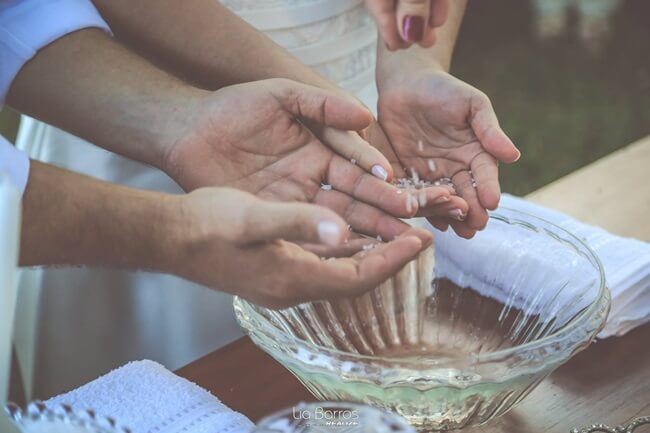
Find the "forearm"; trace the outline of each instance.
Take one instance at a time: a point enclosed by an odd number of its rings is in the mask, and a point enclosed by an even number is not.
[[[436,30],[436,44],[430,48],[425,48],[415,45],[406,50],[400,50],[391,52],[382,44],[378,44],[377,66],[378,74],[378,83],[381,90],[382,75],[389,75],[393,71],[401,69],[405,67],[433,67],[442,69],[447,72],[450,70],[451,60],[467,3],[467,0],[452,0],[450,4],[448,17],[444,25]]]
[[[180,197],[133,189],[108,183],[33,161],[27,186],[23,199],[23,219],[21,235],[20,266],[45,265],[80,265],[112,267],[134,269],[149,269],[165,271],[169,266],[178,235],[179,221],[182,215],[175,206]]]
[[[39,51],[36,56],[23,67],[11,86],[7,99],[9,104],[18,110],[57,126],[109,150],[151,165],[161,167],[168,149],[187,123],[189,108],[204,92],[191,86],[155,67],[145,60],[134,54],[103,32],[95,29],[86,29],[65,36]]]
[[[325,88],[335,89],[336,85],[322,77],[263,34],[255,29],[215,0],[143,0],[136,2],[128,0],[94,0],[95,4],[120,40],[143,55],[157,62],[175,74],[208,89],[216,89],[228,85],[271,78],[286,78]]]

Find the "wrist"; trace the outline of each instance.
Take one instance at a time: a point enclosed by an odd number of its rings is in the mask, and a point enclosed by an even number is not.
[[[152,269],[162,272],[182,276],[186,274],[184,267],[186,264],[192,237],[191,232],[193,225],[187,201],[187,194],[176,195],[166,194],[161,194],[152,206],[155,210],[153,217],[156,223],[150,224],[149,245],[151,261],[150,265]]]
[[[384,47],[379,48],[376,76],[377,85],[380,96],[382,92],[394,87],[413,82],[423,75],[433,73],[443,73],[449,71],[444,62],[433,56],[424,49],[414,46],[409,49],[395,52],[390,52]]]
[[[159,116],[157,116],[153,125],[149,127],[156,151],[154,159],[148,162],[170,175],[170,160],[175,148],[183,137],[187,135],[197,116],[201,111],[201,107],[204,103],[205,98],[211,94],[211,92],[189,86],[176,90],[159,108]]]

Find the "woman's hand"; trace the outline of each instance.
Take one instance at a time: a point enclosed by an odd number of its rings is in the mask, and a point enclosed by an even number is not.
[[[497,162],[515,162],[521,154],[500,127],[489,98],[483,93],[438,68],[407,68],[408,74],[400,74],[398,70],[379,78],[379,122],[391,143],[391,148],[379,147],[392,163],[396,176],[415,172],[421,179],[434,180],[445,177],[452,179],[456,192],[470,205],[466,215],[461,211],[453,211],[447,219],[434,218],[431,223],[444,230],[449,222],[459,235],[469,237],[486,225],[488,216],[486,210],[497,208],[500,196]]]
[[[379,244],[374,249],[364,250],[351,257],[323,259],[293,242],[320,244],[328,249],[339,249],[345,245],[348,235],[346,224],[337,214],[323,207],[301,203],[274,203],[261,200],[250,194],[229,188],[202,188],[184,196],[176,196],[170,209],[179,209],[178,230],[171,231],[180,234],[169,258],[169,271],[201,284],[239,296],[260,305],[273,308],[284,308],[303,302],[321,299],[354,296],[374,288],[394,274],[432,242],[432,236],[425,230],[411,229],[392,242]]]
[[[328,207],[344,217],[356,232],[392,239],[410,227],[395,217],[410,217],[418,213],[418,205],[385,180],[392,178],[391,166],[384,156],[355,133],[340,130],[362,130],[371,120],[371,114],[357,102],[317,88],[285,80],[273,79],[225,88],[200,101],[186,131],[182,133],[168,154],[165,171],[187,191],[203,186],[231,186],[270,200],[308,202]],[[427,193],[426,200],[431,203],[449,196],[451,192],[444,188],[432,188]],[[319,138],[304,123],[308,121],[320,125]]]
[[[414,44],[424,47],[432,47],[436,41],[435,29],[445,23],[449,7],[449,0],[366,0],[366,5],[377,24],[380,35],[389,51],[407,48]]]

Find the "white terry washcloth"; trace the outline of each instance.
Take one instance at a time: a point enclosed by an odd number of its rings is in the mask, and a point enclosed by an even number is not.
[[[575,272],[588,263],[572,260],[571,255],[563,256],[556,249],[538,242],[526,241],[526,230],[516,231],[516,237],[507,235],[515,230],[504,231],[501,224],[489,224],[487,228],[468,241],[457,237],[452,230],[441,232],[426,224],[436,237],[436,270],[439,276],[448,278],[461,287],[471,287],[485,295],[505,303],[515,284],[525,289],[512,304],[526,308],[532,306],[541,311],[552,303],[558,287],[567,284],[574,289],[562,291],[562,296],[572,296],[571,311],[564,311],[563,315],[568,318],[588,301],[581,293],[581,289],[594,284],[594,271],[586,268],[584,272]],[[599,336],[603,338],[615,335],[622,335],[634,328],[650,321],[650,244],[639,240],[616,236],[601,228],[586,224],[564,214],[504,193],[499,206],[530,214],[559,226],[583,241],[592,249],[602,262],[612,298],[612,307],[606,326]],[[572,277],[567,276],[563,269],[571,269]],[[525,215],[517,218],[526,220]]]
[[[231,410],[210,393],[195,384],[177,376],[156,362],[144,360],[130,363],[111,372],[71,392],[53,398],[44,403],[51,408],[64,404],[70,405],[75,411],[92,410],[99,415],[112,417],[121,425],[128,428],[134,433],[239,433],[252,430],[253,423],[243,415]]]

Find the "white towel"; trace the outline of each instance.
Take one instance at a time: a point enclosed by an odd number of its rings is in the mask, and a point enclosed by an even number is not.
[[[572,297],[571,309],[561,312],[566,319],[591,299],[581,291],[594,283],[595,276],[585,260],[577,260],[570,255],[563,256],[550,244],[528,241],[526,230],[503,230],[503,224],[489,224],[487,228],[469,241],[459,238],[450,230],[443,233],[428,225],[436,238],[437,259],[436,268],[439,275],[448,278],[462,287],[471,287],[485,295],[506,303],[513,287],[519,285],[520,296],[512,303],[521,308],[536,308],[541,311],[552,303],[558,287],[566,284],[573,289],[563,291],[561,295]],[[609,318],[600,338],[624,334],[632,329],[650,321],[650,244],[639,240],[616,236],[601,228],[586,224],[564,214],[504,193],[499,206],[520,211],[548,221],[562,228],[582,240],[596,253],[604,267],[607,284],[612,296],[612,306]]]
[[[64,403],[79,411],[91,409],[100,415],[113,417],[119,424],[129,428],[134,433],[233,433],[249,431],[253,427],[253,423],[243,415],[233,411],[219,401],[216,397],[195,384],[175,375],[159,364],[151,361],[140,361],[130,363],[107,374],[71,392],[52,398],[45,403],[50,409]]]

